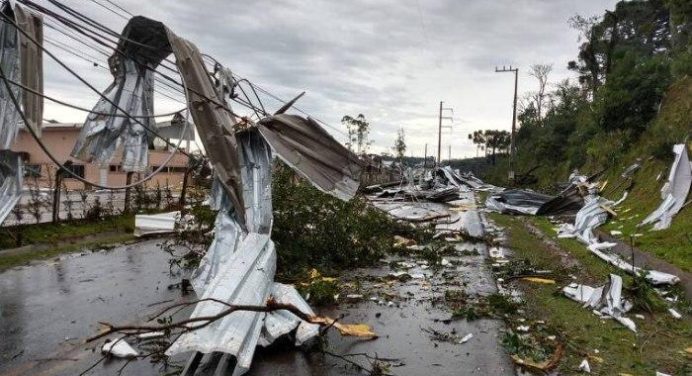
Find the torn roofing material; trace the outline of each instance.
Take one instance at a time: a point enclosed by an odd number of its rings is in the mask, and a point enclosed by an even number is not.
[[[511,190],[505,190],[499,193],[490,195],[486,200],[486,207],[492,210],[502,213],[509,213],[534,215],[538,212],[542,205],[554,198],[551,196],[532,191],[513,189]]]
[[[36,44],[29,40],[29,36],[41,44],[43,40],[43,22],[41,16],[27,11],[20,4],[14,4],[14,9],[10,2],[4,2],[0,11],[7,17],[15,22],[27,35],[18,31],[14,25],[3,18],[0,22],[0,63],[8,79],[21,84],[39,93],[43,93],[43,75],[42,52]],[[6,88],[3,84],[0,88],[0,149],[10,149],[21,123],[18,112],[11,100]],[[11,89],[15,97],[21,96],[24,110],[30,127],[40,136],[42,122],[43,100],[41,96],[22,89],[14,84]]]
[[[486,200],[486,205],[489,209],[503,213],[508,213],[534,215],[552,215],[569,213],[573,213],[579,210],[583,204],[583,199],[579,193],[577,186],[572,184],[556,196],[552,196],[528,190],[517,190],[519,189],[506,190],[490,195]]]
[[[6,150],[0,150],[0,224],[4,221],[21,198],[22,191],[23,171],[23,166],[21,156],[17,153]]]
[[[235,216],[241,227],[245,227],[245,205],[243,201],[241,176],[238,154],[238,147],[234,131],[236,120],[227,108],[224,108],[225,103],[210,78],[205,67],[201,54],[196,46],[188,41],[177,36],[171,30],[166,29],[167,39],[176,58],[176,63],[187,88],[188,105],[199,135],[208,157],[221,184],[224,188],[232,205],[235,209]]]
[[[634,332],[636,332],[636,326],[633,320],[624,316],[632,307],[632,303],[625,299],[622,295],[623,282],[621,277],[614,274],[610,274],[610,278],[608,283],[602,286],[594,288],[590,286],[573,283],[563,288],[563,293],[568,297],[578,302],[583,303],[583,307],[593,310],[600,315],[606,315],[612,317],[617,321]]]
[[[639,226],[650,224],[654,224],[653,230],[661,230],[669,228],[671,224],[673,216],[679,212],[683,206],[692,184],[692,168],[689,158],[686,144],[678,144],[673,146],[673,151],[676,156],[671,168],[667,182],[661,190],[661,194],[663,201],[656,210],[655,210],[640,223]]]
[[[344,151],[344,147],[339,143],[311,118],[305,119],[296,115],[278,114],[261,120],[257,125],[261,133],[279,157],[290,166],[312,182],[317,188],[342,200],[350,200],[355,194],[359,186],[359,180],[363,163],[352,153]]]
[[[110,70],[114,78],[113,83],[106,89],[86,120],[71,154],[75,158],[90,162],[94,161],[103,164],[110,160],[118,147],[122,146],[123,150],[122,167],[125,172],[143,172],[148,165],[148,152],[149,138],[147,129],[156,129],[153,106],[154,70],[171,51],[167,41],[163,24],[139,16],[131,19],[123,31],[116,51],[109,59]],[[128,118],[119,108],[133,116]]]

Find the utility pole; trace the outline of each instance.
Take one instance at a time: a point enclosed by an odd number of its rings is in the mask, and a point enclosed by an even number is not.
[[[448,161],[450,162],[447,162],[451,164],[451,143],[447,146],[449,147],[448,154]]]
[[[451,111],[453,115],[453,108],[444,108],[443,105],[444,101],[440,101],[439,113],[438,136],[438,148],[436,164],[437,166],[441,166],[441,132],[443,127],[442,124],[442,120],[445,119],[453,120],[452,116],[443,116],[443,111]],[[451,126],[444,126],[444,128],[451,128]]]
[[[513,105],[512,132],[511,130],[510,150],[509,173],[509,180],[512,181],[514,180],[515,176],[514,166],[516,150],[515,143],[516,121],[517,96],[518,82],[518,68],[513,68],[510,64],[509,68],[504,67],[501,69],[495,68],[495,73],[508,72],[513,72],[515,75],[514,96]]]
[[[426,169],[427,167],[427,148],[428,144],[426,142],[425,146],[424,157],[424,164],[423,168]]]

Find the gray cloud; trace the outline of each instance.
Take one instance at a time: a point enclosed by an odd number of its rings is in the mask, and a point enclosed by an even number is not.
[[[426,142],[430,151],[436,148],[437,109],[441,100],[455,109],[454,130],[444,135],[443,150],[451,143],[454,157],[475,155],[475,148],[466,140],[466,135],[476,129],[499,128],[508,129],[511,122],[512,76],[493,73],[495,66],[510,63],[520,67],[520,91],[532,90],[535,86],[525,69],[532,63],[554,63],[553,82],[570,76],[565,64],[577,54],[577,33],[569,28],[567,20],[576,13],[587,15],[602,14],[605,8],[612,8],[615,0],[531,0],[509,1],[435,0],[368,0],[336,1],[260,0],[250,1],[118,0],[119,4],[132,12],[164,22],[179,35],[188,39],[235,71],[284,98],[290,98],[302,91],[308,92],[298,106],[339,129],[342,115],[363,113],[372,123],[373,151],[390,150],[399,127],[405,128],[410,153],[421,156]],[[90,108],[97,97],[51,63],[46,66],[46,90]],[[89,2],[72,0],[65,2],[119,31],[127,22]],[[105,88],[111,79],[107,71],[94,67],[62,52],[62,57],[100,88]],[[68,121],[82,121],[83,114],[49,105],[45,117]],[[157,112],[176,109],[181,104],[157,96]],[[45,35],[63,41],[62,37],[48,28]],[[342,134],[329,130],[340,140]],[[267,98],[267,105],[279,106]]]

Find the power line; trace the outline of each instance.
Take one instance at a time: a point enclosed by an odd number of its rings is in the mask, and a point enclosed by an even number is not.
[[[182,137],[187,131],[189,124],[187,117],[180,137],[178,143],[171,152],[168,158],[159,167],[146,177],[135,182],[121,186],[106,186],[92,182],[78,175],[73,171],[58,161],[57,159],[50,151],[30,124],[16,97],[10,87],[0,63],[0,76],[2,76],[3,82],[8,92],[15,109],[19,114],[27,129],[42,150],[61,170],[66,172],[74,178],[85,183],[102,189],[115,190],[121,190],[130,188],[142,184],[151,179],[157,174],[165,168],[172,159],[176,152],[185,153],[179,149],[182,142]],[[189,155],[187,157],[193,157]]]
[[[100,3],[95,0],[90,0],[94,3],[101,7],[118,16],[126,20],[128,20],[128,18],[106,6]]]
[[[109,98],[103,94],[80,75],[69,67],[30,35],[16,24],[14,20],[13,20],[1,12],[0,16],[11,24],[30,41],[65,69],[102,98],[118,110],[127,116],[130,120],[135,122],[162,139],[169,145],[174,146],[169,141],[161,136],[154,130],[137,119],[133,118],[130,114]],[[190,156],[190,155],[183,151],[185,155]],[[7,81],[3,81],[8,85]],[[4,73],[2,73],[3,77]]]
[[[92,114],[104,116],[121,117],[127,117],[129,116],[117,113],[110,113],[98,112],[63,101],[47,95],[26,86],[20,83],[3,76],[0,77],[6,80],[13,85],[20,87],[20,88],[40,97],[44,98],[61,105],[78,110]],[[131,117],[136,118],[154,118],[172,116],[185,110],[185,107],[183,109],[167,113],[144,116],[142,115],[130,115]]]
[[[262,92],[266,95],[284,104],[288,103],[288,102],[274,95],[260,86],[236,74],[232,74],[236,76],[238,81],[244,80],[251,86]],[[310,117],[319,123],[347,137],[347,133],[337,128],[318,118],[311,115],[297,106],[292,106],[295,110],[305,115]],[[130,40],[113,30],[108,28],[94,20],[84,16],[82,17],[89,19],[91,23],[99,25],[101,29],[106,30],[112,35],[120,38],[124,40]],[[237,98],[230,98],[234,101],[258,113],[259,109],[253,106],[250,102],[238,101]],[[61,4],[55,0],[48,0],[52,3],[62,9],[69,8],[71,13],[79,13],[65,5]],[[115,6],[129,14],[132,15],[132,13],[121,7],[115,4],[112,4]],[[152,48],[154,47],[134,41],[130,41],[145,47]],[[210,58],[216,62],[214,58],[206,54],[206,57]],[[262,112],[266,115],[268,115],[266,111],[262,108]],[[174,64],[169,60],[165,59],[163,60]]]
[[[109,0],[105,0],[105,1],[114,6],[125,13],[132,17],[134,17],[134,14],[131,13],[113,1]]]

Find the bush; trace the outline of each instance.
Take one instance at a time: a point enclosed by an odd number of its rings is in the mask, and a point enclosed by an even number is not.
[[[272,237],[276,244],[278,255],[278,272],[285,274],[293,274],[303,272],[309,267],[316,267],[320,269],[344,269],[369,265],[378,260],[386,253],[393,250],[393,234],[401,227],[383,212],[369,206],[364,198],[357,197],[346,203],[319,191],[308,182],[298,179],[294,172],[282,164],[276,164],[274,171],[273,186],[274,224]]]

